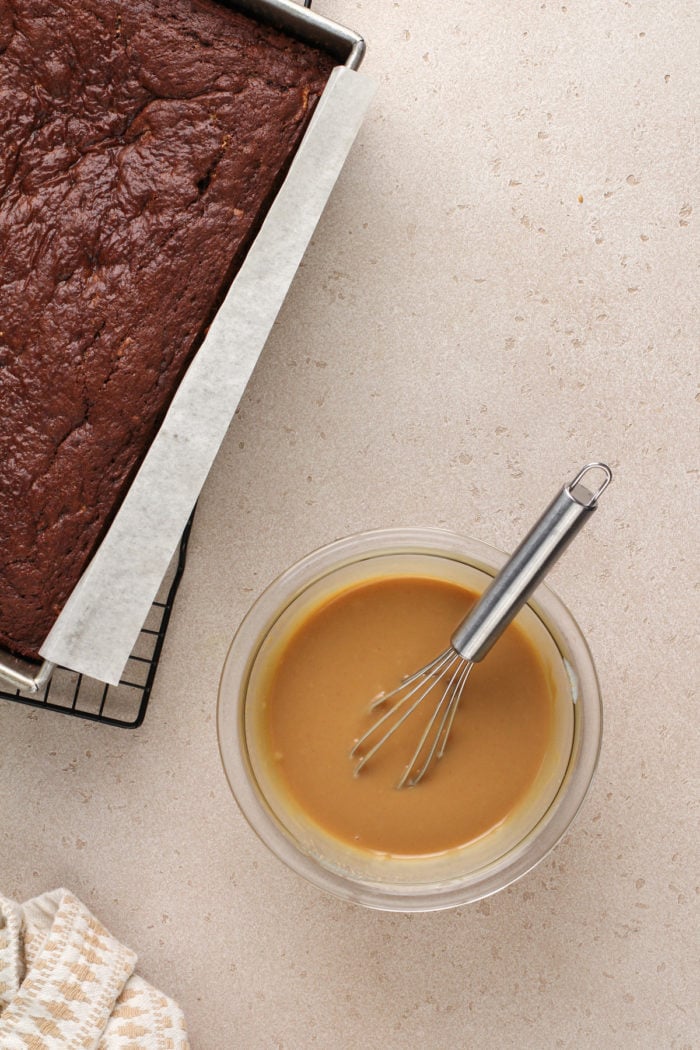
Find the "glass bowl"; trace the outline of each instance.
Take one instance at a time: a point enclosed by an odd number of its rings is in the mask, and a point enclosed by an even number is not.
[[[255,690],[265,667],[285,643],[294,624],[330,596],[354,584],[377,577],[422,575],[457,583],[482,592],[507,559],[507,555],[483,543],[439,529],[405,528],[366,532],[336,541],[308,555],[279,576],[255,602],[239,627],[226,658],[220,683],[217,721],[219,748],[225,773],[237,803],[254,831],[281,861],[319,887],[342,898],[371,908],[407,912],[437,910],[475,902],[504,888],[538,864],[566,832],[586,794],[598,760],[602,729],[602,712],[596,671],[586,641],[569,611],[548,587],[541,584],[515,620],[537,648],[547,669],[554,694],[555,726],[553,751],[522,806],[503,825],[469,845],[439,856],[399,858],[353,849],[319,827],[274,785],[262,758],[260,711]]]

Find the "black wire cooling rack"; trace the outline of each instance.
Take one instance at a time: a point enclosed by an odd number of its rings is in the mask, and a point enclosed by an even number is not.
[[[13,692],[0,690],[0,698],[37,708],[46,709],[113,726],[134,729],[141,725],[145,716],[177,590],[185,567],[188,542],[193,518],[191,517],[182,536],[178,551],[173,559],[150,610],[125,669],[123,677],[118,686],[108,685],[62,667],[57,667],[48,683],[38,694],[24,695],[18,690]]]

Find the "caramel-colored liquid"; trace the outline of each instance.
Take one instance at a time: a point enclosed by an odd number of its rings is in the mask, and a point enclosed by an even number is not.
[[[456,715],[446,752],[417,786],[396,791],[396,784],[417,743],[435,702],[431,695],[355,778],[348,750],[383,710],[369,711],[369,703],[380,691],[388,691],[447,647],[451,634],[476,599],[476,595],[452,583],[419,577],[389,577],[357,585],[335,596],[313,611],[291,634],[268,676],[262,697],[262,743],[275,778],[298,807],[333,836],[357,848],[398,856],[435,854],[466,845],[503,823],[527,794],[543,762],[554,733],[554,701],[544,668],[530,641],[518,627],[511,624],[487,657],[473,668]]]

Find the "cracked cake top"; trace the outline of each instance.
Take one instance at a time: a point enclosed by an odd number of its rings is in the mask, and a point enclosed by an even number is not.
[[[333,66],[331,57],[210,0],[0,0],[0,644],[34,657],[105,530],[158,427],[179,380],[259,226]]]

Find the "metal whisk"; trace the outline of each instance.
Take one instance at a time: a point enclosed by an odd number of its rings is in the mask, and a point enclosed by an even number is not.
[[[394,699],[393,704],[353,746],[350,757],[361,755],[354,771],[356,776],[394,733],[432,693],[437,702],[418,744],[396,787],[413,786],[421,781],[432,764],[444,754],[460,699],[474,665],[485,656],[597,507],[598,500],[613,478],[610,468],[602,463],[590,463],[583,467],[572,481],[560,491],[452,636],[450,646],[432,661],[405,679],[397,688],[376,698],[371,705],[372,710]],[[581,482],[590,471],[602,471],[603,479],[593,493]],[[365,743],[370,748],[363,753]]]

